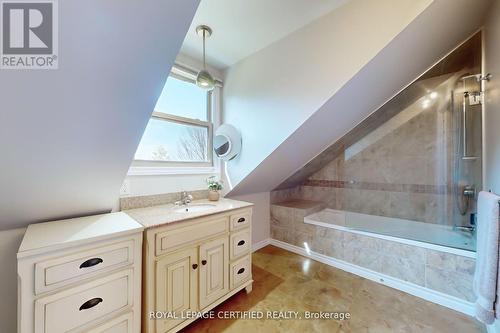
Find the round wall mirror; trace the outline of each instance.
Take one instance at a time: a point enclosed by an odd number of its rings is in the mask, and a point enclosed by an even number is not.
[[[242,142],[240,133],[234,126],[227,124],[222,124],[217,130],[214,136],[213,144],[213,148],[216,156],[223,160],[227,161],[233,159],[238,155],[241,150],[241,146]]]

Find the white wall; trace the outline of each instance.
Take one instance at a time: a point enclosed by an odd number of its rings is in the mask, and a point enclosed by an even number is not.
[[[2,70],[0,76],[0,154],[2,161],[2,171],[0,175],[0,230],[24,226],[30,223],[71,216],[80,216],[111,210],[145,127],[196,10],[199,0],[140,1],[134,0],[87,0],[83,1],[59,1],[59,68],[55,70]]]
[[[492,81],[484,83],[485,95],[484,115],[485,147],[485,189],[495,192],[500,194],[500,1],[493,1],[492,7],[490,8],[484,30],[484,73],[492,73]]]
[[[264,193],[259,193],[237,196],[230,196],[231,199],[244,201],[254,203],[253,213],[252,220],[252,243],[255,244],[261,241],[266,240],[270,238],[270,192],[262,192]]]
[[[16,332],[17,328],[17,265],[16,254],[25,231],[25,228],[19,228],[10,230],[0,231],[0,302],[0,332]]]
[[[229,176],[235,186],[249,174],[310,116],[315,112],[364,66],[424,9],[433,1],[429,0],[383,0],[375,1],[353,0],[330,13],[232,66],[226,73],[224,93],[224,121],[233,124],[243,133],[243,148],[239,157],[229,164]],[[341,113],[352,112],[347,109]]]

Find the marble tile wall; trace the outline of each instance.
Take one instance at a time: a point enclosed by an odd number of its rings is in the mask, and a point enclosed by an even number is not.
[[[328,201],[329,207],[369,214],[400,218],[432,223],[442,223],[447,220],[448,210],[452,201],[448,193],[448,187],[451,183],[452,169],[450,140],[445,140],[445,136],[449,133],[449,121],[439,121],[449,116],[437,106],[425,110],[421,110],[414,116],[410,116],[398,126],[390,127],[384,133],[365,138],[362,146],[351,153],[347,150],[306,181],[303,186],[314,185],[315,180],[343,181],[336,188],[334,199]],[[323,192],[320,185],[303,191],[305,200],[310,192]]]
[[[400,113],[394,123],[361,139],[358,144],[347,149],[306,180],[299,186],[289,189],[273,191],[271,195],[272,203],[295,198],[300,199],[323,201],[329,208],[352,211],[360,213],[407,219],[421,222],[441,224],[467,224],[468,216],[461,217],[455,213],[453,187],[453,150],[450,114],[442,101],[424,110],[417,104],[419,109],[406,113]]]
[[[303,217],[323,208],[323,203],[307,201],[310,205],[306,207],[287,203],[271,204],[271,238],[304,248],[304,241],[312,251],[338,259],[378,272],[472,302],[474,298],[472,288],[475,260],[470,258],[452,254],[353,233],[304,223]],[[301,201],[295,199],[295,203]]]

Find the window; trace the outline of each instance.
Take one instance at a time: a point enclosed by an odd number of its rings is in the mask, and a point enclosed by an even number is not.
[[[156,115],[156,112],[149,122],[142,138],[138,149],[135,155],[135,159],[141,161],[174,162],[199,162],[203,163],[210,162],[208,148],[209,127],[194,125],[188,123],[178,122],[162,115]]]
[[[154,109],[153,114],[146,128],[135,155],[134,166],[145,167],[213,167],[212,150],[212,120],[211,107],[214,91],[208,92],[197,87],[192,77],[180,75],[173,70],[166,83]]]

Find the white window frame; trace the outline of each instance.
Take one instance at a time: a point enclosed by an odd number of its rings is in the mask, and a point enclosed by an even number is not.
[[[207,128],[208,134],[208,143],[207,152],[209,161],[205,162],[162,161],[138,160],[134,160],[128,172],[128,176],[164,175],[187,174],[214,174],[220,172],[220,162],[213,153],[213,128],[220,124],[220,97],[222,85],[222,81],[216,80],[216,85],[215,89],[207,94],[207,121],[183,117],[154,111],[150,119],[158,119],[176,123],[200,127]],[[195,84],[197,71],[176,63],[173,67],[169,76]]]

